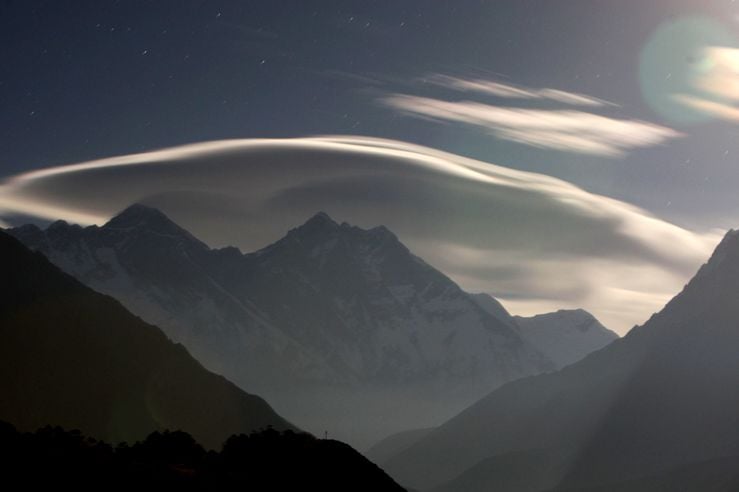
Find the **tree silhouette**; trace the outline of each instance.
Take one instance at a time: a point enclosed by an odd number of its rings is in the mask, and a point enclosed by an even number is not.
[[[0,421],[0,488],[19,483],[28,488],[46,487],[55,488],[100,489],[102,483],[106,489],[119,490],[156,486],[181,490],[277,490],[316,489],[324,491],[399,491],[403,490],[378,468],[348,446],[340,442],[316,438],[306,433],[290,431],[281,432],[269,427],[258,432],[231,436],[225,441],[221,452],[207,451],[186,432],[166,430],[152,433],[145,440],[129,445],[123,441],[116,446],[84,436],[78,431],[46,426],[33,433],[20,433],[10,424]]]

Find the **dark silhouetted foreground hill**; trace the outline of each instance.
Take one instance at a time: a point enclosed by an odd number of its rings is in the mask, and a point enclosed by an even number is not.
[[[737,470],[739,451],[739,232],[729,232],[711,257],[679,295],[645,323],[621,339],[558,372],[519,380],[500,388],[381,465],[402,484],[413,488],[453,491],[539,492],[552,489],[574,491],[671,490],[698,492],[736,490],[736,475],[720,475],[716,469],[729,462],[728,471]]]
[[[78,429],[97,438],[114,441],[135,441],[158,429],[173,428],[186,430],[208,447],[219,447],[228,436],[272,426],[278,429],[293,429],[291,425],[273,411],[263,399],[244,392],[225,379],[204,369],[181,345],[171,342],[157,327],[147,324],[127,311],[115,300],[92,290],[51,264],[42,254],[32,252],[11,236],[0,231],[0,418],[12,423],[22,430],[33,430],[50,423]]]
[[[157,432],[132,445],[122,444],[116,447],[85,437],[77,431],[65,431],[58,427],[45,427],[34,433],[19,433],[11,425],[0,422],[0,485],[13,485],[31,490],[43,487],[55,489],[135,490],[142,487],[146,490],[218,490],[295,491],[302,490],[376,492],[400,492],[404,490],[380,469],[347,445],[334,440],[319,440],[308,434],[269,429],[257,433],[236,435],[228,438],[220,452],[207,452],[189,434],[182,432]]]

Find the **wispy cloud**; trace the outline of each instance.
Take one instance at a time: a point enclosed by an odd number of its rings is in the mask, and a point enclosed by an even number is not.
[[[347,136],[291,139],[239,140],[203,143],[46,169],[18,175],[0,184],[0,218],[10,218],[15,214],[98,224],[134,201],[157,206],[213,246],[234,245],[250,251],[273,241],[320,209],[340,220],[364,226],[387,225],[416,253],[470,290],[493,293],[517,314],[532,314],[556,308],[582,307],[593,312],[611,327],[622,332],[645,319],[673,296],[706,258],[720,237],[715,234],[700,234],[672,225],[632,205],[585,191],[565,181],[539,174],[520,171],[403,142]]]
[[[684,94],[674,94],[673,99],[692,109],[709,115],[716,118],[739,123],[739,108],[733,105],[692,95]]]
[[[739,122],[739,73],[739,49],[734,48],[713,46],[715,47],[707,47],[704,51],[700,70],[696,71],[693,77],[692,84],[697,94],[678,93],[673,95],[673,99],[692,109],[706,114],[712,117],[734,122]]]
[[[616,106],[615,104],[601,99],[578,93],[549,88],[537,89],[518,86],[478,78],[468,79],[450,76],[443,74],[433,74],[422,79],[426,82],[441,86],[446,88],[464,92],[475,92],[501,98],[514,99],[548,100],[570,105],[595,107]]]
[[[532,146],[585,154],[619,157],[633,149],[658,145],[681,136],[679,132],[666,127],[642,121],[618,119],[578,110],[556,110],[503,107],[471,101],[448,101],[432,98],[400,94],[383,96],[380,100],[383,104],[409,115],[445,122],[457,122],[475,126],[489,132],[498,138]]]

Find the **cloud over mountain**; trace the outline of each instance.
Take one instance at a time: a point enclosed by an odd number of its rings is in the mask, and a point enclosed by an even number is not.
[[[0,218],[8,222],[16,214],[100,224],[133,201],[157,206],[184,226],[213,245],[236,245],[246,250],[259,248],[283,235],[286,230],[319,209],[339,219],[365,226],[383,224],[394,230],[411,249],[469,289],[487,291],[504,301],[514,313],[531,314],[563,307],[584,307],[621,332],[647,317],[677,291],[718,240],[718,235],[700,235],[665,222],[629,204],[585,191],[565,181],[539,174],[519,171],[407,143],[349,136],[311,138],[231,140],[196,144],[46,169],[15,176],[0,184]]]

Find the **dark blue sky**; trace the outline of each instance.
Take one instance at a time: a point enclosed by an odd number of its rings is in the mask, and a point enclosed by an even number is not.
[[[0,12],[0,176],[43,167],[192,142],[226,138],[285,137],[321,134],[348,134],[377,136],[419,143],[519,169],[557,176],[593,191],[634,203],[678,223],[701,229],[739,224],[738,127],[723,120],[688,126],[664,117],[647,104],[639,83],[640,54],[659,27],[687,16],[710,18],[736,35],[739,6],[730,0],[708,2],[699,0],[435,1],[424,0],[258,1],[62,1],[2,0]],[[686,136],[658,146],[638,148],[618,158],[541,149],[496,138],[474,127],[406,117],[377,102],[383,94],[398,93],[442,97],[443,90],[417,83],[417,78],[438,73],[465,78],[485,78],[522,87],[559,89],[605,99],[620,105],[607,111],[609,117],[643,120],[679,130]]]

